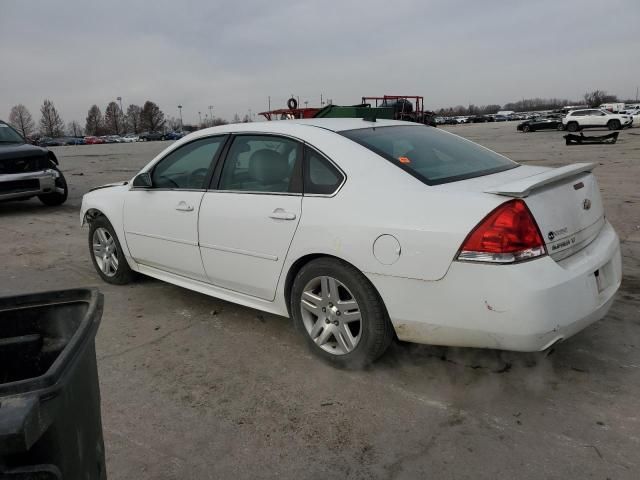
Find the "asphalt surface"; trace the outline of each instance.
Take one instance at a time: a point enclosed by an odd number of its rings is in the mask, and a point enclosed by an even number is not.
[[[80,229],[78,215],[82,194],[94,186],[129,178],[169,142],[62,147],[54,148],[71,187],[69,201],[61,207],[46,208],[36,200],[0,204],[0,295],[82,286],[99,286],[107,304],[96,341],[102,397],[102,411],[109,479],[317,478],[472,479],[484,478],[555,479],[636,479],[640,470],[640,235],[640,129],[621,132],[617,145],[565,146],[560,132],[516,133],[514,123],[454,126],[446,128],[524,163],[557,166],[579,161],[595,161],[607,215],[622,239],[624,280],[609,316],[560,345],[547,357],[481,350],[440,348],[398,343],[368,371],[337,371],[311,356],[287,319],[245,308],[147,278],[124,288],[103,284],[94,271],[88,254],[87,229]]]

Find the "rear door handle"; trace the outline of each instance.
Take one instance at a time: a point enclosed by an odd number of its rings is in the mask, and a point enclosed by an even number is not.
[[[176,207],[175,209],[179,211],[181,211],[190,212],[194,210],[194,207],[190,205],[183,201],[181,201]]]
[[[268,216],[273,219],[286,220],[292,220],[296,219],[296,214],[291,212],[288,212],[281,208],[277,208]]]

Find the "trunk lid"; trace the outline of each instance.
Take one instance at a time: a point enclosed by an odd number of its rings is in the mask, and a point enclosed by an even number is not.
[[[540,229],[549,254],[554,260],[561,260],[579,251],[596,238],[605,221],[602,201],[596,179],[591,172],[596,164],[580,163],[559,168],[545,170],[539,173],[485,189],[486,193],[518,198],[524,198]]]

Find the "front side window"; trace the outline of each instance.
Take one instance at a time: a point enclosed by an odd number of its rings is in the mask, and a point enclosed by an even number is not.
[[[212,163],[216,155],[221,148],[225,139],[224,135],[197,140],[184,145],[173,151],[156,164],[151,173],[153,188],[184,189],[203,189]]]
[[[261,135],[238,135],[233,141],[222,170],[218,190],[254,192],[289,193],[299,193],[299,180],[296,178],[302,150],[301,144],[294,140],[282,137]]]
[[[332,195],[338,189],[344,180],[344,176],[339,170],[320,154],[315,150],[309,147],[305,147],[304,182],[304,194]]]
[[[340,132],[344,136],[360,144],[388,160],[415,177],[429,185],[441,184],[496,173],[520,166],[503,156],[465,139],[434,128],[420,125],[410,126],[397,126],[365,128]]]

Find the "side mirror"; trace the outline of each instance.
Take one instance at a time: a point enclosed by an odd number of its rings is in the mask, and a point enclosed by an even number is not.
[[[152,183],[151,174],[148,172],[144,172],[139,174],[134,178],[133,183],[133,187],[138,188],[152,188]]]

